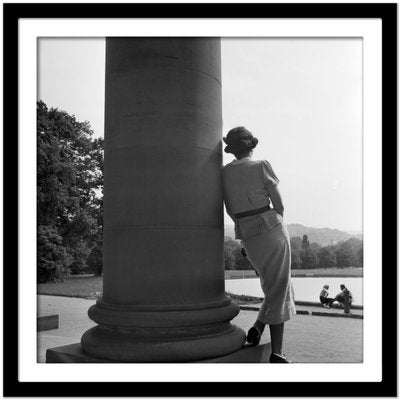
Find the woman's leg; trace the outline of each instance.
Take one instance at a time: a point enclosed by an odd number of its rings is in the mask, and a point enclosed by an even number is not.
[[[261,333],[263,333],[265,327],[265,323],[261,321],[258,319],[257,319],[253,326]]]
[[[284,330],[284,323],[280,323],[282,324],[274,325],[269,325],[270,330],[271,342],[272,353],[279,354],[277,355],[282,355],[283,338]]]
[[[290,248],[289,235],[285,227],[278,227],[278,228],[262,234],[242,241],[247,253],[249,260],[259,273],[261,286],[264,294],[264,300],[259,312],[257,320],[253,326],[260,331],[267,323],[270,327],[272,347],[272,351],[281,354],[282,348],[284,326],[282,321],[289,320],[295,312],[294,299],[292,287],[290,280]]]
[[[253,325],[253,327],[249,329],[248,333],[247,334],[246,340],[250,345],[254,346],[259,344],[261,337],[265,327],[265,323],[257,319]]]
[[[331,304],[334,300],[333,298],[325,297],[320,297],[320,300],[321,304],[331,305]]]

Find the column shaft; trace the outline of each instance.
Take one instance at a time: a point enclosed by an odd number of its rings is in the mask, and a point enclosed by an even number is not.
[[[220,55],[220,40],[216,38],[107,38],[106,45],[105,163],[104,210],[104,279],[103,298],[89,310],[89,316],[99,325],[84,334],[82,344],[85,351],[95,356],[120,361],[190,361],[229,353],[241,348],[245,334],[228,322],[238,313],[238,308],[224,294],[223,243],[223,221],[221,179],[221,131],[222,125]]]

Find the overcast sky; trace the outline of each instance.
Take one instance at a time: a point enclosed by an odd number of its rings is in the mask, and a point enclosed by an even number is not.
[[[234,126],[245,125],[260,140],[252,158],[268,159],[281,181],[280,185],[285,207],[285,218],[288,223],[300,223],[307,226],[335,228],[348,231],[362,231],[362,39],[274,39],[270,38],[236,39],[222,39],[223,135]],[[39,39],[38,64],[38,97],[50,107],[56,107],[76,116],[79,121],[88,120],[97,136],[104,136],[104,39]],[[232,160],[234,156],[224,154],[224,164]]]

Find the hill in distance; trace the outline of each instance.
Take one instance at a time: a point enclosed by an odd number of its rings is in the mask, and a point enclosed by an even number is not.
[[[292,237],[307,235],[309,241],[317,243],[322,246],[332,245],[340,241],[344,241],[354,237],[362,240],[362,233],[350,233],[336,229],[326,228],[319,228],[307,227],[303,225],[299,224],[286,224],[289,232],[291,238]],[[228,236],[234,238],[234,226],[231,224],[225,224],[225,236]]]

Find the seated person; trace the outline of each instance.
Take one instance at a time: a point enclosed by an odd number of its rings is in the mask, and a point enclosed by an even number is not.
[[[329,293],[328,294],[329,285],[324,285],[320,293],[320,296],[319,296],[321,304],[326,308],[329,308],[334,299],[328,297]]]
[[[349,304],[351,306],[353,299],[351,292],[346,288],[347,287],[343,284],[340,285],[341,292],[335,296],[335,297],[329,305],[329,306],[335,301],[336,301],[340,304],[339,305],[343,307],[345,302],[345,298],[347,295]]]

